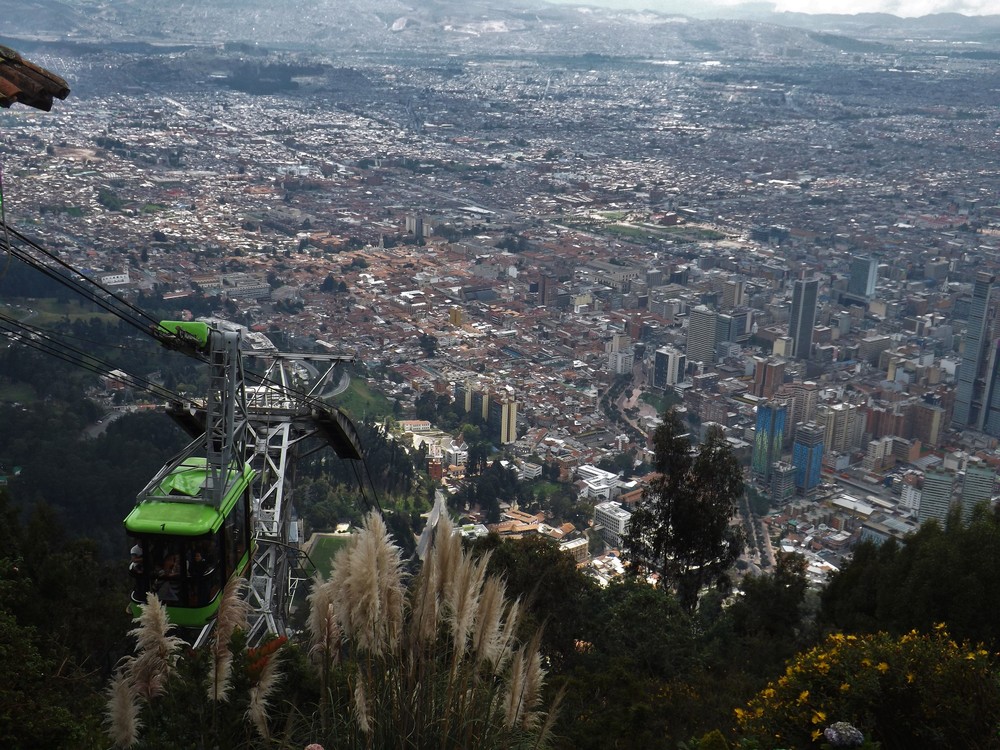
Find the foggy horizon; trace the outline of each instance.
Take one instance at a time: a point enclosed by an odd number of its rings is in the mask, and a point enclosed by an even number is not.
[[[699,17],[712,16],[714,11],[740,8],[764,11],[804,13],[810,15],[831,14],[850,15],[868,13],[883,13],[905,18],[914,18],[941,13],[956,13],[968,16],[994,15],[1000,12],[994,0],[775,0],[771,2],[748,2],[744,0],[715,0],[708,4],[690,2],[686,0],[589,0],[583,4],[614,8],[644,9],[677,13]],[[577,4],[572,0],[553,0],[561,4]]]

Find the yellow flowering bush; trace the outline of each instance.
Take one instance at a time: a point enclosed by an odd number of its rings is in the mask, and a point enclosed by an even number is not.
[[[1000,684],[997,679],[994,655],[979,645],[955,642],[942,624],[929,633],[910,632],[898,638],[883,632],[872,635],[831,634],[822,644],[796,656],[787,665],[785,672],[735,713],[740,732],[766,748],[818,748],[824,746],[823,730],[835,721],[846,721],[861,729],[868,738],[879,742],[884,750],[912,750],[916,748],[962,748],[966,750],[1000,748]]]

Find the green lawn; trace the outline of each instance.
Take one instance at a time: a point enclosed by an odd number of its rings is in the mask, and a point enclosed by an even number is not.
[[[24,321],[29,324],[45,327],[55,324],[83,320],[88,321],[95,318],[111,323],[117,322],[117,318],[110,313],[102,311],[95,306],[87,303],[80,304],[75,300],[67,302],[61,302],[54,298],[39,298],[30,300],[19,300],[21,307],[15,308],[0,304],[0,311],[13,318]],[[27,313],[27,309],[34,310],[31,314]]]
[[[662,415],[670,406],[680,403],[682,401],[671,389],[662,395],[651,391],[644,391],[638,399],[652,406],[656,409],[657,413]]]
[[[33,387],[25,383],[13,383],[9,384],[0,384],[0,402],[10,401],[25,404],[32,403],[36,400],[37,395]]]
[[[345,411],[353,420],[358,421],[367,416],[378,418],[392,414],[392,403],[381,393],[371,388],[365,380],[352,375],[350,386],[344,392],[332,399],[333,403]]]
[[[324,577],[329,576],[332,559],[335,553],[344,545],[348,543],[350,537],[344,536],[337,537],[325,536],[316,538],[312,548],[309,552],[309,556],[312,561],[317,567]]]
[[[534,496],[541,499],[545,499],[559,490],[561,486],[559,483],[553,482],[546,480],[537,479],[532,481],[529,485],[529,489]]]
[[[694,225],[665,226],[625,223],[603,223],[592,221],[577,220],[565,222],[569,226],[586,231],[602,233],[634,240],[667,239],[681,243],[724,239],[726,235],[712,229]]]

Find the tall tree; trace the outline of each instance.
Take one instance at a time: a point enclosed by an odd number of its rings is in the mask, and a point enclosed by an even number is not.
[[[823,623],[850,632],[874,632],[880,630],[901,634],[913,629],[931,630],[936,624],[945,622],[957,637],[986,642],[993,650],[1000,646],[1000,624],[995,614],[1000,604],[1000,516],[981,507],[966,527],[956,513],[944,528],[935,521],[928,522],[901,543],[888,541],[877,548],[869,543],[857,545],[852,559],[832,580],[823,593],[820,618]]]
[[[744,548],[743,530],[730,523],[745,488],[741,468],[719,429],[710,430],[704,442],[693,452],[684,427],[675,411],[669,410],[654,435],[655,469],[659,474],[650,483],[630,520],[625,541],[625,556],[633,574],[656,573],[675,590],[683,607],[691,612],[697,604],[699,591],[705,584],[727,585],[729,570]]]

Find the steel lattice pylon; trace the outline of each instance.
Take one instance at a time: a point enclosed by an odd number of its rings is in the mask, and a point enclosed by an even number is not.
[[[292,491],[294,470],[301,443],[313,437],[330,446],[342,459],[361,460],[360,446],[354,426],[340,410],[321,401],[317,394],[340,362],[354,360],[354,356],[241,352],[239,335],[229,331],[222,335],[212,334],[208,360],[211,366],[210,393],[205,404],[171,404],[167,412],[189,432],[205,441],[211,470],[221,476],[222,468],[242,456],[256,474],[251,487],[254,551],[248,578],[247,597],[249,605],[248,643],[255,646],[269,635],[287,635],[289,610],[299,584],[304,580],[299,563],[298,534],[293,519]],[[269,367],[256,386],[247,386],[243,361],[247,356],[269,360]],[[211,631],[211,624],[205,627],[195,642],[196,647],[204,643]],[[321,373],[310,362],[323,362],[327,368]],[[306,390],[306,380],[314,380],[313,388]],[[302,371],[312,373],[315,377],[305,378]]]
[[[248,422],[247,447],[252,467],[258,472],[253,491],[255,540],[256,550],[249,577],[249,595],[250,610],[248,641],[254,645],[269,634],[287,635],[287,617],[298,586],[304,579],[301,571],[297,529],[292,519],[292,492],[294,471],[300,444],[314,437],[330,444],[342,458],[361,458],[354,428],[340,412],[319,402],[314,395],[340,361],[354,359],[346,356],[273,354],[262,386],[247,389],[247,410]],[[293,364],[304,360],[323,361],[329,366],[308,393],[296,386]],[[331,434],[331,423],[341,428],[343,435]]]

